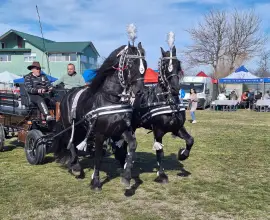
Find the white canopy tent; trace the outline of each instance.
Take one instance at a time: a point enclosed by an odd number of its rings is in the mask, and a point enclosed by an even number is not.
[[[13,84],[14,79],[18,79],[21,78],[21,77],[15,74],[11,73],[7,71],[3,71],[5,72],[0,73],[0,83]]]

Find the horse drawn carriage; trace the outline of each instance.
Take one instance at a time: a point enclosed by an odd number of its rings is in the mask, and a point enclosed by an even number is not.
[[[0,103],[1,127],[0,134],[3,141],[5,134],[17,135],[19,141],[25,143],[25,151],[27,159],[30,164],[42,164],[47,153],[53,152],[60,163],[63,158],[68,158],[67,164],[70,172],[79,178],[84,176],[84,172],[79,160],[78,151],[89,149],[89,144],[94,147],[95,153],[94,170],[90,184],[92,189],[101,189],[100,172],[105,140],[111,139],[115,143],[120,141],[124,144],[115,148],[115,156],[123,167],[122,182],[126,187],[130,187],[131,173],[133,167],[137,145],[135,134],[136,128],[143,127],[153,131],[154,139],[153,148],[156,152],[158,168],[158,177],[162,183],[167,180],[163,165],[163,150],[162,137],[169,132],[186,141],[186,147],[178,150],[178,160],[188,159],[194,140],[185,129],[184,124],[186,119],[185,110],[179,100],[179,81],[182,73],[181,64],[176,55],[176,49],[174,45],[174,35],[171,31],[168,35],[169,52],[161,49],[162,56],[159,63],[158,85],[145,89],[144,84],[144,77],[147,66],[145,59],[145,52],[140,42],[136,47],[134,41],[136,37],[136,29],[134,25],[129,25],[128,31],[132,44],[124,45],[113,51],[98,70],[97,75],[89,86],[85,88],[73,89],[62,97],[60,106],[59,99],[55,106],[48,109],[55,120],[45,121],[37,108],[33,106],[23,84],[21,88],[21,103],[16,95],[4,95],[4,103]],[[63,94],[57,94],[60,98]]]
[[[26,90],[24,84],[20,84],[20,94],[8,93],[0,93],[0,151],[4,149],[4,142],[7,137],[18,137],[18,141],[25,144],[25,151],[27,159],[30,164],[40,164],[44,162],[45,156],[46,154],[51,152],[52,142],[52,138],[44,139],[42,140],[42,144],[39,143],[43,137],[54,132],[56,123],[59,119],[60,115],[59,109],[60,101],[61,97],[68,91],[64,89],[56,89],[53,94],[54,94],[54,105],[52,101],[48,106],[50,114],[54,119],[50,121],[46,121],[39,110],[38,107],[31,102],[29,95]],[[46,144],[44,144],[45,140]]]

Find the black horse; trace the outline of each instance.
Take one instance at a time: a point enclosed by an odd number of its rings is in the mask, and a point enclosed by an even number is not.
[[[165,52],[161,47],[162,56],[160,60],[159,82],[155,87],[145,88],[144,89],[143,93],[137,94],[134,104],[134,108],[132,124],[134,130],[139,127],[142,127],[153,131],[155,142],[153,147],[156,151],[156,155],[158,168],[158,176],[156,180],[160,182],[167,182],[168,178],[164,171],[163,164],[164,152],[163,150],[162,139],[165,134],[169,132],[176,136],[185,140],[186,142],[186,149],[180,149],[178,153],[178,159],[181,161],[188,158],[195,139],[189,135],[184,126],[186,119],[185,107],[180,103],[179,94],[180,86],[179,82],[183,75],[180,62],[176,56],[176,50],[175,45],[171,51]],[[124,163],[124,156],[126,152],[127,143],[125,141],[121,147],[115,147],[115,156],[117,160],[119,160],[122,167]]]
[[[58,138],[54,145],[56,147],[55,156],[60,160],[68,155],[69,160],[67,164],[71,172],[77,177],[82,177],[84,174],[78,159],[78,152],[77,147],[80,150],[85,149],[89,142],[94,142],[95,148],[95,165],[94,172],[92,176],[91,189],[101,189],[101,185],[99,175],[103,153],[103,144],[106,139],[113,136],[119,136],[123,135],[129,146],[129,152],[126,158],[126,163],[122,179],[122,183],[129,187],[131,178],[131,171],[137,146],[135,137],[131,127],[132,109],[130,103],[131,95],[135,95],[143,89],[143,83],[144,75],[147,65],[144,56],[144,50],[139,42],[138,47],[132,46],[130,44],[122,46],[111,53],[97,72],[96,76],[89,87],[72,89],[63,99],[60,106],[61,118],[59,123],[57,132],[71,126],[73,127],[72,131],[66,132]]]

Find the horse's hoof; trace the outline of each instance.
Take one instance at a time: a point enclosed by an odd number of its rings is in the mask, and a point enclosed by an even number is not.
[[[97,180],[93,179],[90,184],[90,186],[91,190],[96,191],[101,191],[102,189],[102,187],[99,180]]]
[[[71,168],[71,173],[76,177],[77,177],[81,175],[81,171],[76,170],[72,169]]]
[[[102,188],[97,186],[92,186],[91,184],[91,187],[90,187],[92,191],[98,192],[102,191]]]
[[[121,178],[121,182],[123,185],[124,186],[128,189],[130,188],[130,180],[123,177]]]
[[[157,179],[156,177],[155,182],[163,184],[167,184],[169,182],[168,177],[165,173],[160,173],[162,174],[158,174]]]
[[[186,160],[189,156],[189,152],[185,149],[184,150],[183,148],[179,150],[178,153],[178,160],[182,161]]]

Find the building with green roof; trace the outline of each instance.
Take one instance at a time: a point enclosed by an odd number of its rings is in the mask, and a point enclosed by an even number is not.
[[[45,73],[50,74],[55,77],[59,77],[67,72],[67,63],[73,63],[76,67],[76,71],[82,74],[85,69],[95,69],[97,66],[97,59],[99,55],[92,42],[56,42],[51,40],[45,39],[25,33],[14,30],[10,30],[2,35],[0,38],[0,72],[8,71],[21,76],[29,73],[27,67],[34,61],[39,61],[42,67],[42,69]]]

